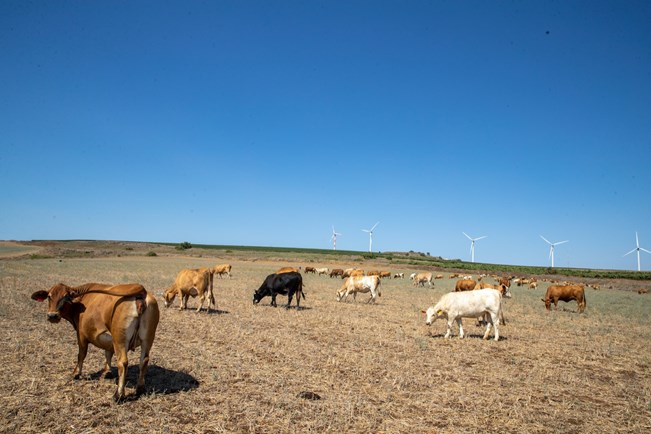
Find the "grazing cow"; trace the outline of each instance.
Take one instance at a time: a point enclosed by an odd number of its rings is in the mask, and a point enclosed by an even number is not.
[[[643,294],[647,294],[649,292],[648,289],[644,288],[641,288],[637,290],[638,294],[642,295]]]
[[[89,343],[105,351],[104,377],[110,370],[112,355],[116,355],[118,371],[118,385],[113,397],[118,403],[125,398],[125,386],[128,363],[127,352],[141,346],[139,373],[136,390],[136,396],[146,391],[144,379],[149,361],[149,353],[153,344],[159,317],[158,305],[154,296],[146,291],[142,285],[130,284],[113,286],[94,283],[90,283],[75,287],[70,287],[61,283],[54,286],[48,291],[37,291],[30,295],[32,299],[40,302],[48,300],[47,320],[52,323],[57,323],[63,318],[72,324],[77,336],[78,350],[77,363],[72,375],[76,379],[80,378]]]
[[[377,270],[371,270],[367,272],[366,273],[367,276],[372,276],[376,275],[379,276],[381,272]]]
[[[387,271],[380,271],[380,273],[379,277],[382,278],[391,278],[391,272]]]
[[[276,307],[276,296],[279,294],[284,295],[288,295],[288,302],[285,308],[289,309],[294,294],[296,294],[296,304],[297,310],[300,306],[300,302],[301,296],[305,299],[301,274],[297,272],[286,272],[278,274],[271,274],[267,276],[261,286],[253,293],[253,304],[258,304],[265,296],[271,296],[271,306]]]
[[[443,295],[437,304],[422,312],[426,314],[426,324],[431,325],[433,321],[439,318],[443,318],[447,319],[447,331],[444,338],[449,338],[451,333],[452,324],[456,321],[459,329],[459,338],[463,338],[464,334],[462,326],[462,318],[476,318],[488,313],[489,319],[483,339],[488,339],[491,326],[494,327],[495,341],[499,340],[498,322],[502,307],[502,297],[498,290],[490,289],[481,289],[476,291],[464,292],[451,292]]]
[[[592,283],[594,284],[589,284],[586,286],[590,287],[595,290],[600,290],[601,288],[599,284],[596,284]]]
[[[322,268],[318,268],[315,270],[318,275],[325,275],[329,273],[329,269],[326,267]]]
[[[477,282],[471,279],[461,279],[456,282],[455,288],[454,292],[465,291],[469,291],[474,290],[477,285]]]
[[[432,284],[432,273],[430,272],[422,272],[416,274],[413,280],[413,285],[416,286],[423,286],[426,282],[431,288]]]
[[[434,278],[435,280],[442,279],[445,277],[441,274],[437,274]]]
[[[546,310],[551,311],[551,304],[553,301],[556,311],[557,309],[558,300],[566,302],[576,300],[578,305],[578,313],[582,313],[585,309],[586,305],[586,300],[583,285],[552,285],[547,288],[545,296],[542,300],[545,304]]]
[[[379,291],[380,280],[379,276],[374,275],[372,276],[351,276],[344,282],[337,294],[337,301],[345,300],[349,294],[353,294],[353,298],[356,302],[356,293],[366,293],[371,292],[371,297],[366,303],[375,302],[377,296],[381,296],[380,289]]]
[[[275,274],[292,273],[292,272],[299,273],[300,271],[300,269],[293,267],[283,267],[278,270],[277,270]]]
[[[413,281],[415,277],[418,274],[416,273],[411,273],[409,277],[409,279]]]
[[[223,275],[227,275],[230,280],[231,276],[231,268],[232,268],[230,264],[222,264],[220,265],[213,266],[212,273],[218,275],[221,279]]]
[[[201,311],[204,301],[208,300],[207,313],[213,304],[217,308],[212,289],[211,274],[206,268],[202,269],[183,269],[177,275],[175,281],[164,293],[164,303],[165,307],[170,307],[176,296],[178,295],[180,300],[180,310],[187,308],[187,302],[190,296],[194,297],[199,296],[199,305],[197,312]]]
[[[460,274],[454,273],[455,274],[450,274],[449,279],[459,278],[460,276]]]
[[[533,281],[530,279],[526,278],[522,278],[517,281],[517,286],[524,286],[528,285]]]
[[[404,279],[404,273],[395,273],[393,277],[395,279],[397,278]]]
[[[316,268],[310,266],[306,266],[305,269],[305,273],[307,274],[309,273],[316,274]]]
[[[344,270],[342,269],[338,269],[338,268],[332,270],[329,275],[331,278],[339,276],[343,276],[344,272]]]
[[[537,281],[533,281],[529,283],[529,289],[536,289],[538,284]]]

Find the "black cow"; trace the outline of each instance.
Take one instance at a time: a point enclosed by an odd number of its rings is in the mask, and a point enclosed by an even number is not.
[[[266,296],[271,296],[272,298],[271,305],[276,307],[276,294],[288,295],[288,302],[286,308],[289,308],[294,294],[297,293],[296,299],[297,305],[297,309],[300,305],[300,300],[301,294],[305,300],[305,296],[303,290],[302,277],[300,273],[294,272],[287,272],[289,273],[273,274],[268,275],[258,290],[253,293],[253,303],[256,304],[260,302],[260,300]]]

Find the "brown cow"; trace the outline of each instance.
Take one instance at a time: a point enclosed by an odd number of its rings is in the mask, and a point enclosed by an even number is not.
[[[208,300],[207,312],[210,312],[210,308],[213,304],[217,308],[212,289],[210,269],[203,268],[201,269],[183,269],[177,275],[174,283],[166,290],[164,295],[165,307],[169,307],[172,303],[178,294],[180,301],[180,310],[187,308],[187,301],[190,296],[194,297],[199,296],[200,300],[199,306],[196,312],[200,312],[206,299]]]
[[[77,333],[78,351],[77,363],[72,375],[76,379],[80,378],[89,343],[105,351],[104,377],[110,370],[112,355],[116,355],[118,371],[118,385],[113,397],[118,402],[123,400],[128,362],[127,352],[141,346],[139,373],[136,390],[136,396],[146,391],[144,379],[149,361],[149,353],[153,344],[159,317],[158,305],[154,296],[146,291],[144,287],[138,284],[131,284],[112,286],[103,284],[89,283],[76,287],[70,287],[61,283],[54,286],[48,291],[37,291],[30,295],[32,299],[40,302],[48,300],[47,320],[56,324],[62,318],[71,323]]]
[[[648,289],[644,288],[641,288],[637,290],[638,294],[642,295],[643,294],[647,294],[649,292]]]
[[[231,268],[232,268],[230,264],[220,264],[222,265],[217,265],[212,268],[212,273],[217,275],[221,278],[223,275],[227,275],[230,280],[231,276]]]
[[[542,300],[545,304],[547,311],[551,310],[552,300],[557,311],[557,305],[559,300],[561,301],[568,302],[572,300],[576,300],[578,305],[578,313],[582,313],[585,309],[586,305],[586,300],[583,285],[552,285],[547,288],[545,296]]]
[[[332,270],[329,275],[331,278],[334,277],[339,276],[343,276],[344,272],[344,270],[342,269],[338,269],[338,268]]]
[[[461,279],[456,282],[456,283],[454,292],[474,290],[477,285],[477,281],[470,279]]]
[[[316,274],[316,268],[311,266],[306,266],[305,269],[305,273],[307,274],[309,273]]]
[[[391,272],[387,271],[380,271],[379,277],[382,278],[391,278]]]

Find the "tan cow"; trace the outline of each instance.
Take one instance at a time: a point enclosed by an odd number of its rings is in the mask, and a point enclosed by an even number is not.
[[[578,313],[582,313],[585,309],[586,305],[586,299],[583,285],[552,285],[547,288],[545,296],[542,300],[545,304],[547,311],[551,310],[551,304],[553,301],[556,311],[557,309],[558,300],[566,302],[576,300],[578,305]]]
[[[416,286],[423,286],[426,282],[430,287],[434,285],[432,285],[432,277],[433,277],[431,272],[422,272],[416,274],[413,280],[413,285]]]
[[[136,396],[146,391],[144,379],[149,361],[149,353],[154,342],[157,325],[159,321],[159,309],[155,297],[138,284],[131,284],[112,286],[103,284],[89,283],[74,288],[60,283],[45,291],[37,291],[30,295],[32,299],[40,302],[48,300],[47,320],[52,323],[57,323],[63,318],[72,324],[77,336],[78,350],[77,363],[72,375],[76,379],[81,378],[83,366],[89,343],[105,351],[104,377],[110,370],[112,355],[116,355],[118,371],[118,385],[113,397],[115,401],[122,401],[125,396],[125,386],[128,363],[127,352],[141,346],[139,373],[136,390]]]
[[[217,265],[212,268],[212,273],[217,275],[221,278],[223,275],[227,275],[230,280],[231,276],[231,270],[232,266],[229,264],[219,264],[221,265]]]
[[[289,273],[292,272],[300,272],[300,269],[293,267],[283,267],[278,270],[277,270],[275,274]]]
[[[381,295],[379,288],[380,284],[380,279],[378,275],[367,276],[362,275],[358,276],[352,276],[346,279],[337,294],[337,301],[345,300],[351,294],[353,295],[353,299],[356,300],[356,293],[366,293],[370,292],[371,296],[367,303],[375,302],[377,297]]]
[[[474,290],[477,286],[477,282],[475,280],[469,279],[461,279],[456,282],[454,292]]]
[[[180,301],[180,310],[187,308],[187,301],[190,296],[194,297],[199,296],[200,303],[197,312],[201,311],[204,301],[208,300],[207,312],[210,312],[210,308],[213,304],[217,308],[211,285],[211,275],[207,268],[200,269],[183,269],[177,275],[174,283],[166,290],[164,295],[165,307],[169,307],[172,303],[178,294]]]
[[[391,272],[387,271],[380,271],[379,277],[382,278],[391,278]]]
[[[637,292],[641,295],[646,294],[649,292],[648,289],[644,288],[639,288]]]

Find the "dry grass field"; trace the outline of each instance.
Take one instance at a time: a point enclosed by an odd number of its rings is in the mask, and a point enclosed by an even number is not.
[[[440,320],[427,328],[421,312],[454,286],[450,279],[437,280],[434,288],[414,288],[408,279],[383,280],[378,304],[366,305],[367,294],[347,303],[337,303],[334,296],[342,280],[304,274],[306,298],[300,310],[269,307],[269,297],[254,307],[251,295],[267,274],[282,266],[303,264],[265,260],[171,257],[111,257],[72,259],[0,260],[0,361],[5,371],[0,386],[0,432],[76,433],[225,432],[286,433],[366,432],[409,433],[451,432],[576,433],[651,432],[651,296],[624,291],[587,289],[587,312],[576,314],[576,303],[562,303],[558,311],[547,313],[541,300],[547,284],[535,290],[512,287],[513,297],[505,303],[506,326],[502,326],[500,342],[482,341],[483,330],[464,320],[468,338],[444,340],[445,324]],[[59,282],[75,285],[91,281],[114,283],[138,282],[155,293],[160,302],[161,316],[147,379],[147,394],[118,405],[111,400],[116,379],[98,379],[104,353],[93,346],[89,351],[81,381],[71,379],[78,347],[69,323],[49,324],[45,317],[45,306],[29,299],[31,293]],[[163,306],[161,294],[181,268],[207,266],[229,261],[233,266],[233,279],[215,279],[218,312],[181,311]],[[130,354],[127,394],[134,393],[139,350]],[[321,399],[303,399],[302,392],[316,393]],[[350,264],[309,263],[313,266],[345,266]],[[389,269],[409,274],[413,269]],[[189,307],[197,307],[197,299],[190,299]],[[279,307],[287,300],[280,296]]]

